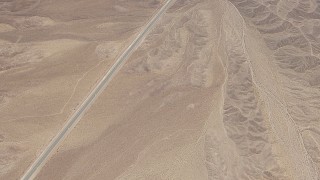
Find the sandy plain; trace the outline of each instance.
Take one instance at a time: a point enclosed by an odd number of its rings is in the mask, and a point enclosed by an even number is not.
[[[0,179],[19,179],[29,166],[58,132],[76,108],[80,104],[97,82],[114,62],[119,54],[132,40],[140,30],[161,5],[163,1],[147,1],[143,0],[127,1],[106,0],[80,1],[67,1],[59,0],[55,1],[45,0],[13,0],[13,1],[0,1]]]
[[[317,3],[312,1],[298,1],[294,3],[287,1],[240,1],[178,0],[105,91],[39,174],[38,179],[49,179],[59,174],[59,179],[240,179],[319,179],[319,125],[320,95],[318,77],[320,77],[318,52],[319,32],[317,28]]]
[[[308,0],[287,1],[283,0],[177,0],[105,90],[39,173],[36,179],[158,179],[183,179],[198,180],[202,179],[227,180],[243,179],[290,180],[320,180],[320,20],[319,2]],[[38,124],[32,128],[20,122],[8,121],[2,131],[12,134],[16,138],[6,152],[25,152],[28,146],[22,146],[21,140],[27,133],[34,134],[28,140],[37,142],[34,152],[45,144],[65,118],[56,123],[49,118],[36,120],[23,121]],[[22,110],[8,106],[11,112],[0,111],[8,117],[17,116]],[[58,108],[52,103],[48,104],[31,98],[31,103]],[[79,87],[87,87],[79,97],[79,101],[90,88],[88,81]],[[0,25],[0,30],[4,32],[16,27],[6,25]],[[22,163],[23,156],[15,155],[16,163]],[[48,113],[35,108],[30,114]],[[20,135],[17,125],[27,132]],[[82,51],[78,49],[73,52],[78,55]],[[39,44],[38,48],[45,48],[45,44]],[[109,54],[119,53],[121,48]],[[80,32],[84,26],[75,29]],[[40,92],[33,89],[29,93]],[[21,97],[20,104],[26,98]],[[137,1],[122,1],[128,3]],[[88,55],[85,50],[82,55]],[[95,79],[100,74],[94,74]],[[41,132],[36,133],[41,126]],[[23,167],[16,165],[16,169]],[[68,41],[61,44],[72,43]]]

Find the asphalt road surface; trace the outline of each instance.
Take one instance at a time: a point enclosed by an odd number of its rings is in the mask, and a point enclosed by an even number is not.
[[[152,18],[144,28],[138,35],[136,38],[117,60],[106,74],[76,111],[67,122],[61,130],[54,138],[42,153],[36,160],[29,168],[20,180],[26,180],[33,179],[40,170],[42,166],[46,163],[46,161],[58,146],[62,140],[66,137],[79,121],[84,114],[90,107],[91,105],[99,95],[106,87],[114,76],[120,69],[132,53],[141,43],[156,23],[166,11],[174,2],[176,0],[168,0],[161,8]]]

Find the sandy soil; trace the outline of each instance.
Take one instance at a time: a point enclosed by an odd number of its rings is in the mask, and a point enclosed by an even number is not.
[[[40,180],[49,179],[137,179],[230,180],[240,179],[247,180],[320,180],[320,25],[319,2],[308,0],[287,1],[281,0],[264,1],[260,0],[177,0],[164,17],[112,81],[42,169],[36,178]],[[49,1],[43,5],[47,8],[39,8],[36,20],[43,16],[40,23],[32,23],[32,18],[18,18],[13,22],[27,22],[27,26],[13,23],[0,24],[0,31],[5,35],[2,44],[8,48],[1,63],[24,62],[6,67],[0,85],[5,82],[2,99],[4,105],[0,112],[2,116],[0,130],[1,155],[6,158],[5,165],[0,166],[3,177],[9,178],[19,170],[36,154],[55,133],[67,116],[63,114],[52,116],[46,114],[69,108],[69,113],[93,85],[92,79],[100,77],[97,70],[81,84],[77,90],[78,94],[64,107],[63,103],[71,90],[62,71],[66,57],[80,57],[82,63],[89,63],[90,52],[98,54],[96,58],[115,57],[125,42],[131,38],[140,23],[126,21],[122,23],[102,22],[96,24],[97,29],[107,28],[109,33],[113,32],[108,27],[122,29],[132,22],[136,27],[128,32],[127,38],[106,43],[91,45],[104,33],[88,33],[88,23],[94,23],[88,20],[81,20],[78,25],[73,18],[91,18],[87,13],[101,4],[93,5],[80,10],[82,16],[64,11],[58,14],[52,13],[49,9],[60,4],[50,5]],[[113,18],[121,22],[122,16],[111,15],[113,11],[126,12],[127,7],[142,8],[132,12],[144,14],[141,9],[152,11],[154,1],[118,1],[128,6],[115,5],[108,12],[96,10],[98,19],[108,19]],[[69,27],[46,38],[38,37],[31,42],[22,42],[27,39],[31,40],[35,30],[39,24],[45,24],[46,28],[41,33],[45,34],[62,21],[64,27],[72,24],[72,34]],[[28,82],[21,77],[38,77],[29,86],[20,84]],[[42,53],[31,61],[27,58],[35,49]],[[17,37],[20,31],[28,33],[22,38]],[[17,6],[6,16],[14,16]],[[110,52],[103,51],[111,47],[119,47]],[[12,53],[9,48],[17,48],[16,53]],[[37,113],[39,117],[27,117]],[[82,0],[78,6],[86,3]],[[64,8],[73,8],[72,4]],[[19,43],[12,43],[17,38]],[[90,68],[83,64],[82,68]],[[31,148],[32,143],[38,145]],[[36,69],[35,63],[40,64]],[[46,17],[41,14],[48,13]],[[70,66],[75,67],[71,61]]]
[[[44,0],[38,1],[28,0],[0,1],[0,179],[18,179],[41,152],[51,139],[58,132],[77,106],[89,93],[95,84],[107,70],[121,52],[132,40],[140,29],[161,5],[162,1],[146,1],[142,0],[128,1],[104,0],[82,1],[68,1],[60,0],[56,1]]]
[[[202,0],[187,1],[179,0],[171,9],[166,16],[138,50],[87,114],[39,174],[38,179],[49,179],[59,174],[60,179],[217,179],[318,179],[319,157],[319,94],[319,85],[315,78],[320,75],[316,50],[317,34],[310,18],[312,13],[306,18],[311,22],[301,26],[305,21],[300,14],[290,13],[297,6],[280,1],[267,4],[259,2],[216,1]],[[294,22],[307,32],[300,30],[284,18],[291,19],[298,15]],[[285,8],[292,6],[291,11]]]

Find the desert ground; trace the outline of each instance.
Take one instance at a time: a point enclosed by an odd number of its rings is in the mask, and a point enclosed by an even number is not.
[[[179,180],[320,180],[320,3],[315,0],[176,0],[100,95],[47,161],[34,178],[38,180],[58,179]],[[166,2],[154,0],[132,0],[30,1],[19,0],[0,3],[0,64],[0,179],[19,179],[57,133],[86,96],[153,15]]]
[[[69,1],[59,0],[55,1],[45,0],[16,0],[14,1],[0,1],[0,8],[0,179],[19,179],[30,165],[58,132],[72,113],[87,95],[97,82],[112,64],[121,51],[132,41],[141,28],[161,5],[163,1],[146,1],[142,0],[130,1],[102,0],[82,1]]]

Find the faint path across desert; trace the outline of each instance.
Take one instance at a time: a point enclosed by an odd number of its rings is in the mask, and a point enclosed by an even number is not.
[[[41,154],[29,168],[26,172],[21,179],[26,180],[33,179],[39,171],[46,161],[58,146],[62,140],[66,137],[79,121],[84,114],[90,107],[99,95],[106,87],[112,79],[120,69],[134,50],[138,49],[137,48],[148,34],[150,31],[162,16],[175,1],[176,0],[167,0],[163,6],[159,10],[151,19],[128,47],[119,57],[110,69],[83,102],[61,130],[53,139],[50,143]]]
[[[282,98],[268,91],[266,87],[262,84],[256,81],[255,72],[248,53],[247,50],[245,39],[246,34],[245,31],[246,30],[245,21],[243,17],[237,8],[231,3],[229,3],[231,7],[235,10],[241,19],[243,24],[242,31],[242,44],[243,50],[248,59],[249,66],[253,83],[266,100],[269,111],[269,119],[271,111],[272,112],[269,106],[270,102],[275,102],[278,107],[282,109],[285,115],[286,119],[282,119],[286,122],[284,127],[283,122],[279,122],[278,120],[270,120],[272,127],[273,132],[287,149],[289,153],[287,154],[293,156],[292,160],[294,160],[291,165],[296,171],[295,177],[303,178],[308,179],[312,179],[316,180],[318,176],[318,172],[315,170],[314,163],[306,149],[304,143],[302,139],[300,130],[294,121],[292,117],[287,108],[288,105],[284,102],[282,102]],[[308,42],[311,50],[311,56],[315,56],[312,51],[311,43],[304,35],[300,28],[298,28]],[[285,129],[288,128],[288,133],[284,133],[281,129]],[[283,20],[288,22],[287,20],[281,19]]]

